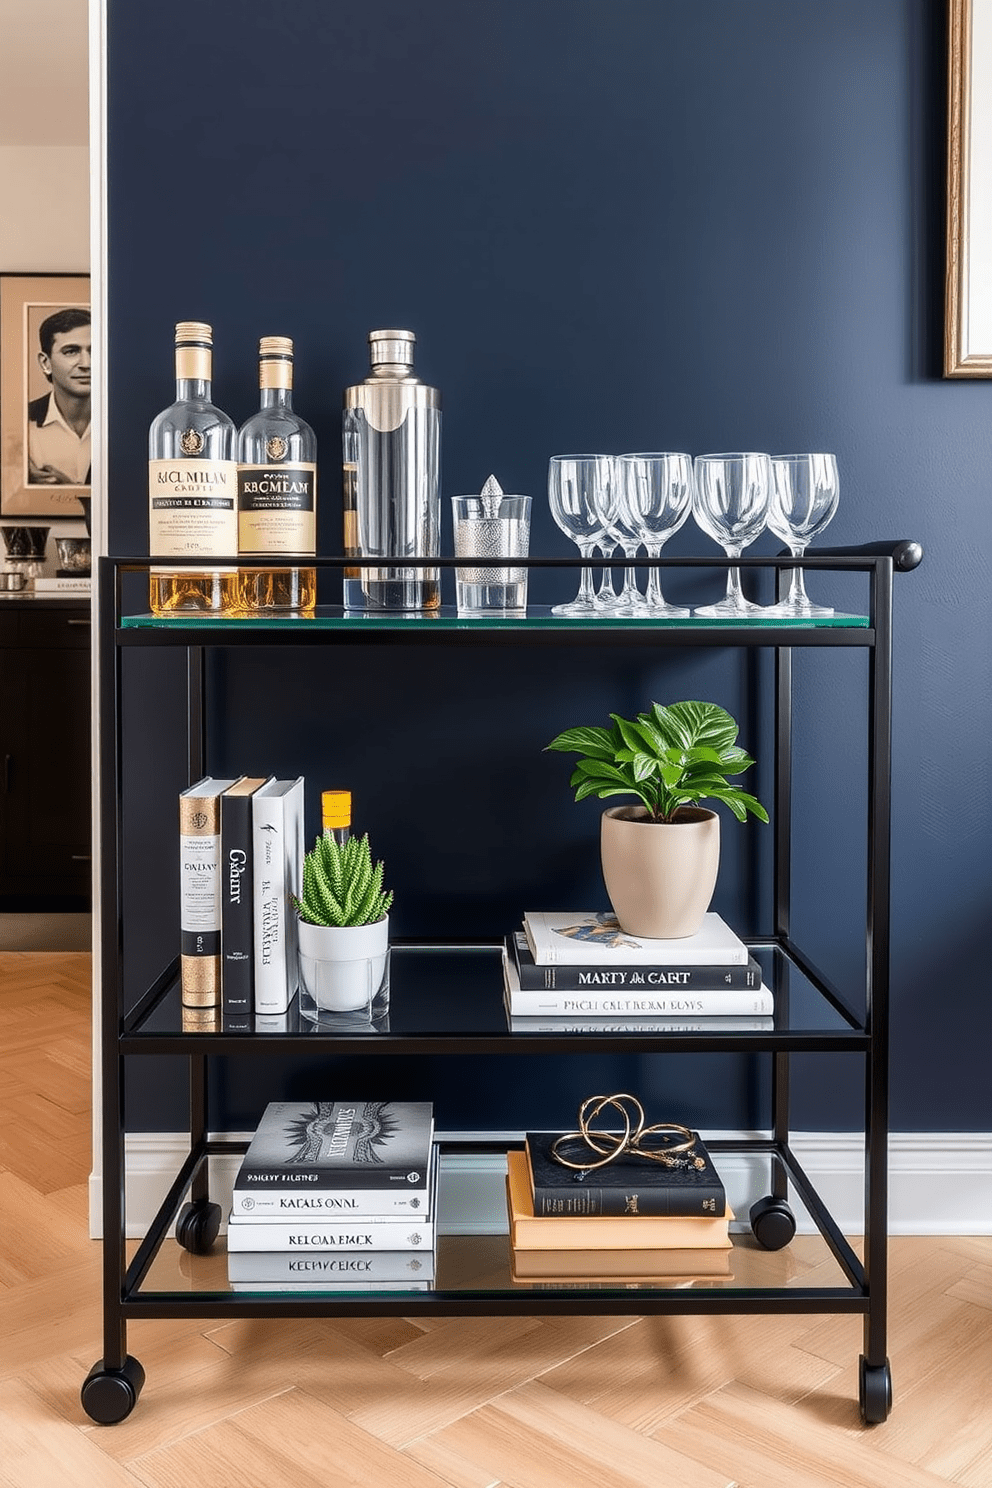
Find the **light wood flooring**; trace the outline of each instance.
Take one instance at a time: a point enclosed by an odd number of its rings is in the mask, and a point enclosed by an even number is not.
[[[133,1415],[115,1427],[96,1427],[79,1406],[80,1381],[101,1351],[100,1246],[87,1238],[87,1177],[89,1169],[89,957],[84,954],[5,953],[0,961],[0,1483],[15,1488],[184,1488],[204,1482],[212,1488],[563,1488],[935,1488],[948,1483],[990,1488],[992,1481],[992,1239],[893,1239],[890,1348],[896,1404],[887,1424],[862,1428],[855,1400],[861,1321],[854,1317],[541,1318],[179,1321],[153,1320],[129,1326],[129,1348],[146,1368],[148,1380]]]

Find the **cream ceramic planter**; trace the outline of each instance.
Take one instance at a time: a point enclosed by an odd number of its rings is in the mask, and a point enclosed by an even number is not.
[[[302,920],[297,923],[301,1009],[311,1020],[334,1014],[368,1010],[370,1018],[388,998],[389,919],[388,914],[374,923],[356,927],[335,927],[315,926]]]
[[[649,820],[645,806],[610,807],[601,818],[601,846],[602,868],[609,899],[622,929],[629,934],[652,938],[684,938],[697,932],[712,899],[719,867],[719,820],[715,813],[700,807],[682,807],[677,822],[661,823]]]

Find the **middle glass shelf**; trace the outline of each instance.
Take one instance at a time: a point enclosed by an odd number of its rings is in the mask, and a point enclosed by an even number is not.
[[[169,976],[124,1019],[123,1053],[297,1053],[317,1041],[340,1044],[350,1053],[546,1053],[668,1049],[726,1051],[737,1049],[863,1050],[868,1046],[864,1012],[845,1004],[811,970],[806,975],[786,948],[765,940],[748,944],[762,968],[763,983],[774,995],[775,1011],[770,1017],[723,1018],[697,1014],[689,1007],[668,1019],[632,1014],[620,998],[615,1007],[591,1017],[580,992],[573,1008],[525,1017],[510,1016],[505,1003],[500,945],[393,945],[389,1013],[371,1023],[342,1014],[332,1023],[317,1025],[301,1015],[295,1001],[286,1014],[245,1019],[244,1026],[224,1026],[223,1013],[182,1007],[177,974]]]

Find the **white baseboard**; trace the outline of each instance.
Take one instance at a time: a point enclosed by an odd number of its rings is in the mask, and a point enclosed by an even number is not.
[[[889,1141],[889,1232],[894,1235],[968,1235],[992,1233],[992,1133],[893,1133]],[[860,1234],[864,1228],[864,1191],[863,1138],[857,1133],[792,1133],[792,1150],[844,1234]],[[492,1233],[506,1228],[504,1189],[505,1160],[500,1154],[447,1153],[441,1171],[442,1233]],[[176,1133],[131,1133],[126,1138],[127,1181],[127,1236],[137,1239],[145,1234],[188,1149],[188,1138]],[[752,1203],[769,1191],[768,1160],[752,1154],[720,1155],[719,1165],[731,1205],[743,1225]],[[211,1161],[211,1197],[228,1212],[238,1159],[231,1157]],[[90,1234],[98,1239],[101,1232],[101,1186],[98,1174],[90,1178]],[[760,1137],[762,1133],[704,1132],[710,1139]],[[814,1228],[800,1205],[795,1206],[800,1233]],[[459,1141],[484,1134],[449,1134]],[[519,1132],[498,1135],[511,1141],[520,1139]],[[251,1133],[233,1134],[246,1141]]]

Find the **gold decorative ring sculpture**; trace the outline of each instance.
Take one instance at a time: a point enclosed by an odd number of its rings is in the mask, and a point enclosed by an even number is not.
[[[626,1092],[605,1096],[592,1096],[583,1101],[578,1112],[578,1130],[560,1135],[552,1144],[551,1154],[558,1163],[572,1170],[584,1172],[603,1167],[624,1154],[674,1167],[691,1167],[702,1169],[705,1165],[704,1159],[695,1151],[695,1136],[691,1129],[674,1122],[662,1122],[647,1126],[644,1109],[637,1098]],[[620,1133],[597,1128],[592,1125],[606,1108],[613,1108],[621,1117],[625,1128]],[[565,1154],[569,1145],[583,1144],[578,1153]]]

